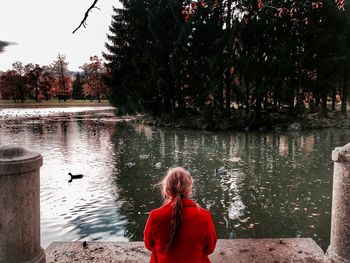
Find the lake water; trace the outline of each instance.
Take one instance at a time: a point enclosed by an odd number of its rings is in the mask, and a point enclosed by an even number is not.
[[[26,116],[20,120],[15,118],[16,110],[0,110],[0,145],[18,145],[42,153],[45,162],[41,170],[41,219],[42,245],[45,249],[52,241],[100,240],[111,241],[142,241],[144,226],[150,210],[161,205],[158,183],[169,167],[182,166],[189,170],[194,178],[194,192],[192,198],[211,211],[219,238],[264,238],[287,237],[312,237],[324,250],[329,245],[331,211],[332,169],[331,152],[334,147],[344,145],[350,141],[350,130],[333,130],[290,132],[221,132],[217,133],[198,131],[168,130],[140,125],[133,122],[116,118],[110,109],[98,110],[91,108],[60,112],[42,113],[50,109],[35,109],[35,114]],[[68,171],[74,174],[84,174],[83,178],[69,183]]]

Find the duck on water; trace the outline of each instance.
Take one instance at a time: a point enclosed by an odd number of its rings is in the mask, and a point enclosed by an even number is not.
[[[83,175],[81,174],[73,174],[69,172],[68,175],[72,178],[67,182],[72,182],[73,179],[79,179],[83,177]]]

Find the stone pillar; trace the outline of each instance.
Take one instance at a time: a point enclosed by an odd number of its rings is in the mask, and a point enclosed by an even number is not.
[[[332,159],[334,162],[332,203],[332,211],[331,234],[330,245],[327,251],[326,258],[328,262],[341,263],[350,263],[350,143],[342,147],[336,147],[332,153]]]
[[[45,253],[40,244],[40,168],[43,163],[43,159],[41,155],[37,153],[28,151],[19,147],[0,147],[0,263],[45,263]]]

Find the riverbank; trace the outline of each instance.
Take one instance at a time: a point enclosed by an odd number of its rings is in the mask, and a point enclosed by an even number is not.
[[[96,101],[84,100],[69,100],[65,101],[53,100],[37,102],[33,100],[28,100],[22,103],[20,102],[15,102],[11,100],[0,100],[0,109],[11,108],[52,108],[63,107],[61,108],[68,107],[87,107],[110,106],[110,103],[106,100],[101,100],[101,102]]]
[[[218,240],[214,253],[209,257],[212,263],[229,263],[234,262],[239,263],[256,262],[254,263],[289,262],[300,262],[319,263],[324,262],[324,254],[321,248],[310,238],[283,238],[279,239],[240,239],[228,240],[222,239]],[[72,262],[83,263],[95,263],[118,262],[122,263],[127,262],[135,262],[144,263],[149,262],[150,256],[150,252],[144,248],[143,242],[88,242],[83,245],[83,242],[53,242],[46,250],[46,263],[68,263]]]
[[[232,130],[250,131],[251,130],[266,131],[270,130],[277,131],[286,131],[309,130],[331,128],[350,129],[350,118],[343,115],[339,112],[330,112],[326,117],[320,113],[311,113],[300,115],[296,117],[291,117],[287,115],[279,114],[272,114],[266,115],[258,119],[245,119],[241,118],[231,119],[225,119],[216,122],[209,119],[209,121],[202,117],[196,116],[172,116],[164,115],[160,117],[155,117],[148,115],[138,118],[138,121],[143,124],[159,127],[184,129],[205,130],[209,131]]]

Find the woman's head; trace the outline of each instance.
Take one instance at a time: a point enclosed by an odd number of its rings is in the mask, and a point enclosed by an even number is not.
[[[172,200],[172,213],[170,225],[169,241],[167,245],[167,249],[169,249],[175,240],[180,225],[182,214],[182,207],[183,205],[181,197],[188,197],[192,192],[192,184],[193,180],[192,177],[188,171],[181,167],[176,167],[168,170],[167,174],[161,183],[161,191],[163,196],[165,200]]]
[[[178,196],[183,196],[187,197],[192,194],[192,184],[193,180],[192,177],[188,171],[181,167],[176,167],[169,170],[168,170],[167,174],[161,183],[161,190],[162,194],[165,199],[172,199]]]

